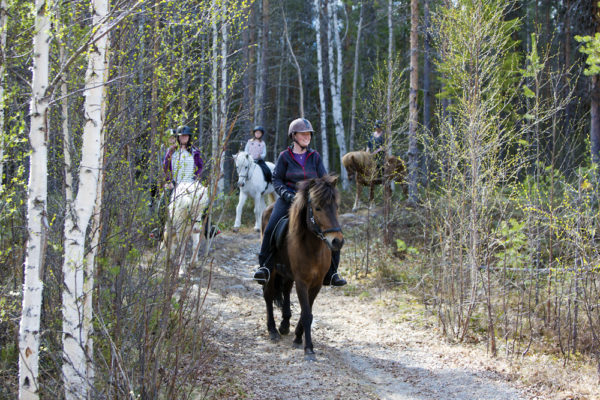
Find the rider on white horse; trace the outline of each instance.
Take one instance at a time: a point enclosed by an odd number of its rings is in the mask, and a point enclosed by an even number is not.
[[[265,159],[267,153],[266,144],[263,138],[265,131],[263,127],[259,125],[254,127],[252,132],[253,136],[246,144],[244,151],[250,155],[254,160],[261,168],[263,172],[266,183],[270,183],[272,178],[272,174],[270,168],[266,164],[264,159]]]
[[[165,189],[172,191],[177,185],[183,182],[190,182],[199,181],[201,177],[203,168],[203,161],[201,155],[200,150],[192,144],[192,129],[185,125],[177,128],[176,132],[177,144],[169,148],[165,156],[163,163],[163,167],[166,179]],[[218,228],[212,225],[210,232],[211,237],[219,233]],[[205,227],[205,236],[208,236],[208,227]]]

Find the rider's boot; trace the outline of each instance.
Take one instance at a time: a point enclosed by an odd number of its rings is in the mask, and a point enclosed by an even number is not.
[[[343,286],[347,284],[346,280],[340,277],[337,271],[339,263],[339,253],[333,256],[331,261],[330,268],[326,275],[324,279],[323,285],[328,286],[326,285],[337,286]]]
[[[267,256],[263,256],[259,254],[259,268],[255,272],[253,278],[255,280],[260,284],[263,285],[269,281],[272,269],[272,267],[266,262],[269,257]]]

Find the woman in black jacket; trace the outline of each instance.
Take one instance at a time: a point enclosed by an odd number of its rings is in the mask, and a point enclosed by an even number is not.
[[[327,173],[323,164],[320,154],[316,151],[308,147],[312,138],[314,131],[310,122],[302,117],[291,122],[288,131],[288,136],[292,142],[291,146],[281,152],[277,160],[273,174],[273,183],[275,190],[279,196],[275,204],[268,223],[265,229],[259,257],[259,266],[253,278],[263,285],[269,280],[272,266],[269,262],[271,257],[270,239],[277,222],[283,217],[287,215],[296,193],[296,184],[302,180],[321,177]],[[325,278],[324,285],[342,286],[348,283],[337,274],[340,256],[340,251],[332,252],[332,262],[328,273]]]

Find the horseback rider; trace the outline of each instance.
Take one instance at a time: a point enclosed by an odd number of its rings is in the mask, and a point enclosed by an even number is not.
[[[383,135],[382,127],[383,123],[380,119],[375,121],[374,131],[370,137],[368,141],[366,150],[373,155],[376,164],[377,170],[377,176],[383,176],[383,171],[385,159],[385,139]]]
[[[269,263],[272,251],[270,245],[271,236],[279,220],[288,214],[295,195],[297,182],[307,179],[321,177],[327,174],[320,155],[317,151],[308,147],[314,133],[311,123],[307,119],[299,118],[289,123],[288,136],[292,143],[288,148],[280,153],[276,163],[273,175],[273,185],[279,197],[275,203],[272,213],[264,232],[259,257],[259,267],[253,277],[261,284],[268,282],[273,266]],[[337,274],[340,257],[340,252],[335,250],[332,254],[332,262],[323,284],[335,286],[344,286],[347,282]]]
[[[272,181],[272,175],[271,171],[263,159],[266,157],[266,144],[262,138],[263,138],[265,131],[263,127],[257,124],[252,131],[253,136],[246,144],[244,151],[249,154],[260,167],[262,170],[267,184]]]
[[[176,134],[177,143],[169,148],[163,161],[163,167],[166,179],[165,188],[173,190],[175,185],[184,181],[189,182],[200,179],[203,167],[203,159],[202,161],[200,150],[192,144],[192,131],[190,127],[185,125],[177,127]]]
[[[192,182],[196,180],[200,180],[203,169],[203,162],[200,151],[192,142],[192,131],[189,126],[183,125],[176,129],[176,134],[177,143],[168,149],[163,162],[163,167],[166,179],[165,190],[172,192],[177,184],[184,182]],[[220,233],[220,230],[214,225],[210,227],[210,232],[207,224],[204,224],[204,233],[205,237],[213,237]]]

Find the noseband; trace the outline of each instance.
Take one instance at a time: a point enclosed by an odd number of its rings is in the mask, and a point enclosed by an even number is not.
[[[307,219],[310,230],[319,238],[324,241],[327,241],[324,235],[328,233],[335,232],[342,232],[341,227],[334,227],[323,231],[315,219],[310,196],[309,194],[307,204]]]
[[[250,164],[248,164],[246,169],[246,173],[245,175],[241,175],[238,173],[240,179],[242,179],[242,177],[244,186],[250,174],[250,171],[254,163],[253,161],[250,161]],[[248,161],[248,157],[246,157],[246,161]]]

